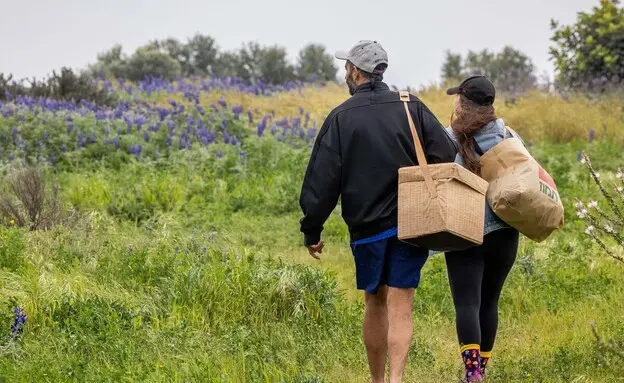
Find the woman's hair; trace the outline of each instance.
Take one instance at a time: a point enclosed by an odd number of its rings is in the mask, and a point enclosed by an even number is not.
[[[458,108],[456,108],[451,118],[451,127],[459,143],[459,154],[461,155],[465,168],[474,173],[480,175],[481,166],[475,152],[475,148],[473,136],[478,130],[492,121],[496,120],[497,118],[493,105],[481,106],[461,95],[460,96]]]

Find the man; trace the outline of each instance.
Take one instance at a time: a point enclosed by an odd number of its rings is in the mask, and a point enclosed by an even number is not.
[[[398,171],[400,167],[417,165],[415,149],[404,107],[397,92],[390,91],[382,77],[388,65],[387,53],[377,41],[359,41],[349,52],[336,52],[336,58],[345,60],[346,80],[351,97],[332,111],[325,120],[316,139],[301,191],[300,204],[304,215],[300,223],[310,255],[319,260],[324,246],[321,236],[323,225],[341,197],[342,216],[349,228],[352,252],[355,260],[357,288],[365,291],[365,308],[363,332],[373,383],[384,382],[385,360],[388,353],[391,383],[401,382],[407,355],[412,339],[412,308],[414,289],[419,285],[421,269],[428,257],[428,250],[411,246],[399,241],[397,237],[397,213]],[[425,105],[416,97],[410,96],[409,108],[422,143],[430,163],[454,162],[456,151],[454,145],[441,124]]]

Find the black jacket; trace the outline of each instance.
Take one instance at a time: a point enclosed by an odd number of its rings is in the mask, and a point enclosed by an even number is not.
[[[325,223],[341,196],[342,216],[348,226],[351,240],[357,240],[397,226],[398,168],[417,165],[415,149],[404,107],[397,92],[391,91],[385,83],[367,84],[359,86],[353,96],[332,111],[325,120],[316,139],[301,190],[300,203],[304,216],[300,222],[300,231],[304,233],[306,246],[318,243]],[[456,148],[444,128],[428,108],[415,95],[410,95],[409,108],[429,163],[454,162],[456,153]]]

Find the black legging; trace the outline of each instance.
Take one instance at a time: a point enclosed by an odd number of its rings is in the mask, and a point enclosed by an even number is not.
[[[500,229],[486,235],[482,245],[462,251],[445,253],[450,285],[456,312],[456,324],[458,339],[461,345],[475,344],[480,345],[482,351],[487,352],[492,350],[496,335],[498,324],[498,302],[502,288],[516,258],[518,248],[519,234],[516,229]]]

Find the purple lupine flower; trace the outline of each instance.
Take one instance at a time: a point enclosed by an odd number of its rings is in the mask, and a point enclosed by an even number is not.
[[[167,136],[165,139],[165,141],[168,147],[169,145],[169,148],[172,144],[172,140],[171,136]]]
[[[10,337],[14,339],[15,338],[22,334],[24,329],[24,325],[26,324],[27,316],[22,308],[16,307],[14,310],[14,318],[13,322],[11,326],[11,332]]]
[[[299,114],[302,115],[304,114],[304,108],[300,106],[299,107]]]
[[[71,134],[74,128],[73,122],[70,121],[67,126],[67,134]]]
[[[67,152],[68,150],[68,148],[66,144],[62,144],[61,147],[61,151],[63,152]]]
[[[130,133],[131,133],[132,129],[132,125],[133,123],[129,116],[124,116],[124,121],[126,124],[127,128],[127,132]]]
[[[173,120],[169,120],[167,124],[168,126],[168,128],[169,134],[173,134],[173,133],[175,129],[175,122]]]
[[[146,122],[146,118],[144,116],[140,115],[138,115],[137,117],[136,115],[134,122],[137,126],[137,129],[140,131],[144,123]]]
[[[268,120],[268,118],[269,117],[265,116],[258,125],[257,128],[257,133],[258,137],[262,137],[266,128]]]
[[[211,104],[210,106],[215,112],[219,112],[219,111],[218,107],[214,104]]]
[[[156,123],[154,124],[149,127],[149,131],[153,132],[157,132],[159,130],[160,126],[160,124]]]
[[[149,137],[150,139],[149,134],[147,130],[145,132],[144,130],[143,137],[146,142],[149,142]]]
[[[111,141],[115,149],[119,149],[120,144],[120,140],[118,135],[111,140]]]
[[[221,97],[218,101],[218,103],[222,108],[226,108],[227,106],[227,105],[226,101],[222,98]]]
[[[95,113],[95,116],[96,120],[100,120],[99,121],[107,119],[107,117],[106,113],[102,111],[99,111]]]
[[[232,113],[234,114],[234,118],[238,120],[240,115],[243,111],[243,107],[239,105],[237,106],[232,107]]]
[[[205,111],[203,107],[202,108],[201,104],[198,103],[195,105],[197,110],[199,114],[203,116],[204,114],[205,116]]]
[[[94,133],[90,133],[87,139],[87,144],[92,144],[97,142],[97,138],[95,134]]]
[[[158,107],[157,109],[159,116],[160,121],[163,121],[169,113],[169,112],[167,109]]]
[[[84,147],[86,143],[86,139],[84,135],[80,130],[77,135],[77,146],[80,148]]]
[[[309,128],[307,132],[307,138],[310,140],[314,139],[314,138],[316,135],[316,128]]]
[[[594,141],[595,137],[595,130],[592,128],[590,128],[589,131],[589,135],[588,140],[589,138],[589,143],[592,143]]]
[[[136,159],[137,158],[139,157],[142,150],[141,146],[138,144],[137,144],[130,146],[128,149],[128,153],[131,154],[135,155]]]
[[[9,162],[12,162],[14,159],[14,154],[12,151],[9,155]]]
[[[106,136],[110,135],[110,129],[108,128],[107,127],[104,131],[104,133]]]
[[[289,121],[285,118],[282,119],[276,122],[276,125],[283,128],[289,128]]]
[[[214,141],[215,137],[215,133],[213,132],[208,132],[206,128],[202,126],[197,133],[197,137],[201,144],[206,145],[208,145]]]

